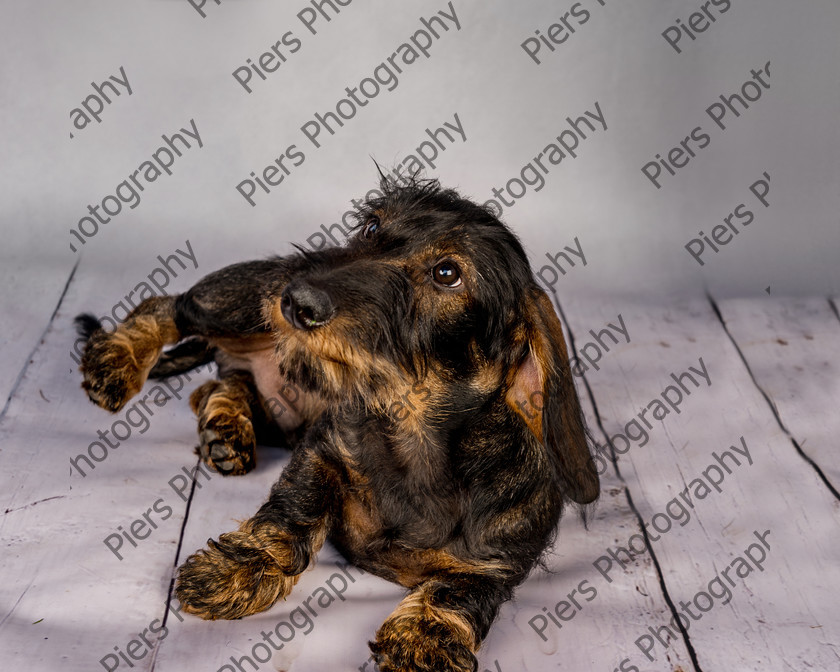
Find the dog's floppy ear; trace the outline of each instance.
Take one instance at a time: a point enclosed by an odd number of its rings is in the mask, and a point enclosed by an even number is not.
[[[574,502],[585,504],[595,500],[599,493],[599,478],[590,452],[582,413],[572,377],[566,346],[560,322],[547,295],[541,289],[533,288],[526,300],[528,353],[513,373],[506,396],[507,405],[520,416],[534,435],[551,453],[565,494]]]

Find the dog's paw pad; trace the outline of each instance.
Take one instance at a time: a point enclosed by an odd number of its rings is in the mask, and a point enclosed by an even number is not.
[[[223,475],[243,475],[252,470],[256,465],[255,438],[252,423],[243,416],[238,416],[233,421],[220,422],[217,418],[210,419],[199,433],[200,444],[199,453],[203,461]]]

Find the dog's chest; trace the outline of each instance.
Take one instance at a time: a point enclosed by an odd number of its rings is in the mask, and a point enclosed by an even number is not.
[[[457,529],[457,515],[444,504],[440,512],[429,499],[419,505],[410,506],[404,498],[402,505],[392,501],[380,501],[370,489],[354,487],[344,492],[342,496],[341,516],[331,535],[332,541],[348,560],[369,571],[410,588],[453,562],[453,554],[446,550],[452,537],[453,528]]]
[[[212,343],[218,348],[217,361],[221,369],[229,368],[249,371],[253,375],[255,383],[266,408],[280,428],[285,431],[295,430],[306,420],[310,420],[322,411],[320,399],[290,382],[280,373],[274,357],[274,347],[272,338],[260,336],[249,339],[217,339]]]
[[[454,488],[447,459],[438,447],[404,441],[395,442],[385,437],[385,433],[378,429],[366,432],[348,432],[352,445],[341,442],[346,479],[341,495],[342,516],[337,531],[346,549],[352,553],[377,557],[382,562],[408,562],[407,556],[398,561],[394,558],[404,556],[411,549],[443,548],[461,524],[465,506],[465,495]]]

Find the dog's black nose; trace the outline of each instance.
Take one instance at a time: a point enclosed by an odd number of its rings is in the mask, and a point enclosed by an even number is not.
[[[292,282],[284,289],[281,296],[281,311],[286,321],[295,328],[305,330],[312,330],[329,322],[333,316],[335,308],[328,294],[322,290],[318,289],[306,284]]]

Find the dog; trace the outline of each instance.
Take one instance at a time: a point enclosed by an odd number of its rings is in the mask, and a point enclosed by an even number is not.
[[[254,468],[256,443],[285,441],[293,448],[290,459],[262,508],[251,518],[189,557],[178,570],[176,594],[184,610],[206,619],[236,619],[265,610],[287,595],[328,538],[350,563],[407,588],[407,594],[376,633],[370,647],[380,671],[471,672],[477,669],[476,652],[503,604],[537,564],[552,541],[565,503],[588,505],[599,496],[599,481],[571,372],[562,329],[549,298],[538,286],[520,241],[492,212],[431,180],[382,178],[379,196],[364,203],[357,213],[358,223],[345,246],[232,265],[207,276],[182,295],[147,298],[113,333],[102,330],[90,315],[76,318],[88,341],[82,360],[83,387],[96,404],[116,413],[150,378],[172,375],[212,360],[218,364],[219,378],[202,384],[189,399],[198,417],[200,458],[222,474],[243,474]]]

